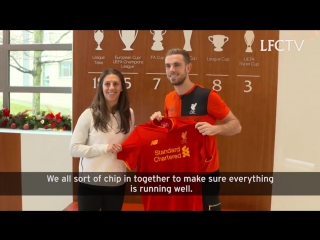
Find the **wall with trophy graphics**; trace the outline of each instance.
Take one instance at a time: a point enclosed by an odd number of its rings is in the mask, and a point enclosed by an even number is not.
[[[132,106],[136,119],[136,125],[146,122],[152,113],[159,110],[163,112],[163,103],[165,95],[174,88],[168,82],[165,74],[164,57],[167,50],[174,47],[183,48],[190,53],[192,65],[190,76],[191,80],[206,87],[216,89],[241,122],[242,128],[241,134],[230,137],[218,136],[220,156],[221,171],[228,172],[273,172],[275,123],[277,87],[278,65],[278,51],[261,51],[262,44],[269,39],[279,40],[279,30],[268,31],[234,30],[74,30],[73,42],[73,112],[74,126],[80,115],[90,104],[96,91],[96,86],[100,73],[108,67],[116,68],[124,74]],[[271,196],[222,196],[222,208],[245,210],[271,210]],[[125,202],[140,202],[140,197],[127,195]],[[78,172],[78,163],[79,159],[75,158],[73,165],[74,172]]]

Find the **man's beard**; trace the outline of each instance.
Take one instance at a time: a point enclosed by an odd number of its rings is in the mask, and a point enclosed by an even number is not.
[[[186,76],[185,76],[181,78],[177,80],[176,79],[173,83],[170,79],[169,77],[169,79],[170,83],[175,86],[178,86],[183,84],[186,79]]]

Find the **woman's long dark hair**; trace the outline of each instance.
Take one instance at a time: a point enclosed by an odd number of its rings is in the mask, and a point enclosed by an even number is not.
[[[110,113],[114,114],[118,109],[120,117],[120,123],[121,123],[119,132],[126,134],[130,131],[130,125],[131,117],[129,99],[124,77],[121,72],[117,70],[112,68],[108,68],[100,74],[100,79],[97,87],[97,91],[92,103],[90,107],[92,110],[93,119],[94,123],[94,127],[97,131],[99,130],[103,132],[109,132],[108,124],[110,121]],[[113,74],[119,77],[121,83],[122,89],[118,101],[116,105],[112,107],[111,112],[109,112],[103,92],[103,84],[105,76]]]

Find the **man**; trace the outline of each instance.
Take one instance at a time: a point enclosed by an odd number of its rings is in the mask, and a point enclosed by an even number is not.
[[[205,88],[192,82],[189,77],[192,66],[188,52],[180,49],[175,48],[169,50],[165,57],[166,74],[168,79],[173,86],[175,90],[166,95],[164,106],[164,116],[159,111],[154,113],[150,118],[152,120],[156,119],[160,121],[163,117],[178,117],[189,119],[193,119],[197,121],[196,128],[204,135],[211,136],[207,138],[206,147],[211,154],[211,158],[206,160],[201,163],[201,170],[207,180],[202,183],[202,198],[204,211],[221,211],[221,205],[219,197],[220,183],[208,180],[219,176],[219,156],[217,146],[216,135],[232,136],[241,132],[241,126],[239,121],[215,90]],[[215,123],[219,120],[219,124]]]

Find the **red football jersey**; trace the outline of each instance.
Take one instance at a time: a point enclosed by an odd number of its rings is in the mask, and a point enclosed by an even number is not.
[[[129,170],[136,168],[137,173],[135,177],[140,177],[140,180],[148,178],[149,182],[139,182],[138,191],[141,195],[145,211],[202,211],[201,182],[190,182],[190,178],[201,175],[200,163],[211,157],[206,155],[205,140],[206,136],[203,136],[195,127],[196,122],[192,120],[186,120],[171,118],[163,118],[162,121],[154,120],[144,124],[138,125],[126,140],[122,144],[122,151],[118,153],[117,158],[124,161]],[[177,192],[176,188],[185,186],[186,192]],[[175,181],[177,176],[180,177],[180,182]]]
[[[224,119],[230,111],[230,109],[215,90],[205,88],[201,85],[195,84],[192,88],[181,96],[174,90],[167,94],[165,98],[164,111],[164,117],[172,117],[185,119],[194,120],[198,122],[207,122],[215,126],[216,121]],[[201,163],[201,171],[207,174],[218,170],[220,166],[219,161],[219,154],[217,146],[217,135],[208,136],[206,140],[207,152],[213,157],[206,161]]]

